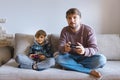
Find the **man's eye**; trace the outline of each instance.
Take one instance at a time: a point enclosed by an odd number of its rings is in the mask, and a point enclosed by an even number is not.
[[[68,17],[69,21],[71,18],[72,17]]]
[[[76,17],[73,18],[76,19]]]

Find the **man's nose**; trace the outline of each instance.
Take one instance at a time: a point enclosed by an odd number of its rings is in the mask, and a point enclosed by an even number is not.
[[[70,21],[73,22],[74,22],[74,18],[71,18]]]

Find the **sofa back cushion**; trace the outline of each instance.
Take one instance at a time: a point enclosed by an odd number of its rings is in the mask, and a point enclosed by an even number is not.
[[[105,55],[108,61],[109,60],[120,60],[120,35],[118,34],[100,34],[96,36],[97,38],[99,50],[99,52]],[[57,34],[51,34],[50,41],[52,45],[53,50],[56,51],[58,50],[59,39],[59,35]]]
[[[16,33],[15,36],[15,45],[14,58],[15,58],[17,54],[28,54],[28,50],[31,45],[32,44],[34,40],[34,36],[32,35],[19,33]]]
[[[99,52],[105,55],[108,61],[109,60],[120,60],[120,35],[118,34],[100,34],[96,36],[97,38],[99,50]],[[57,34],[51,34],[50,41],[52,45],[53,50],[56,51],[58,50],[59,38],[60,36]]]
[[[99,49],[99,52],[103,54],[107,57],[108,60],[120,60],[120,38],[119,34],[100,34],[98,35],[97,36],[98,45]]]
[[[51,43],[53,51],[55,52],[58,51],[59,41],[59,34],[50,34],[49,36],[51,37],[48,37],[50,43]]]
[[[120,36],[117,34],[100,34],[98,35],[97,36],[98,45],[99,49],[99,52],[103,54],[107,57],[108,60],[120,60]],[[34,36],[29,34],[25,34],[17,33],[15,35],[15,53],[14,58],[16,55],[17,54],[28,54],[28,50],[31,45],[32,43],[33,45],[34,37]],[[47,36],[48,40],[52,46],[52,48],[54,52],[58,51],[59,37],[59,35],[57,34],[50,34]]]
[[[29,34],[25,34],[17,33],[15,35],[15,45],[14,58],[15,58],[17,54],[26,54],[27,55],[30,47],[33,43],[34,39],[34,36]],[[52,47],[53,52],[56,52],[58,50],[58,46],[59,40],[58,42],[59,38],[59,35],[53,34],[49,34],[47,37],[48,40],[52,46],[51,49]]]

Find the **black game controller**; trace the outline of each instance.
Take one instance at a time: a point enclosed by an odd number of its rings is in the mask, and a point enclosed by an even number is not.
[[[71,49],[72,48],[76,48],[77,45],[75,44],[70,44]]]

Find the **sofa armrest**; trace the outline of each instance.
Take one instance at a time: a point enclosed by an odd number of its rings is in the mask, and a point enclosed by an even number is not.
[[[11,52],[11,47],[6,46],[4,47],[0,47],[0,66],[4,64],[11,59],[12,55],[11,54],[12,50]]]

